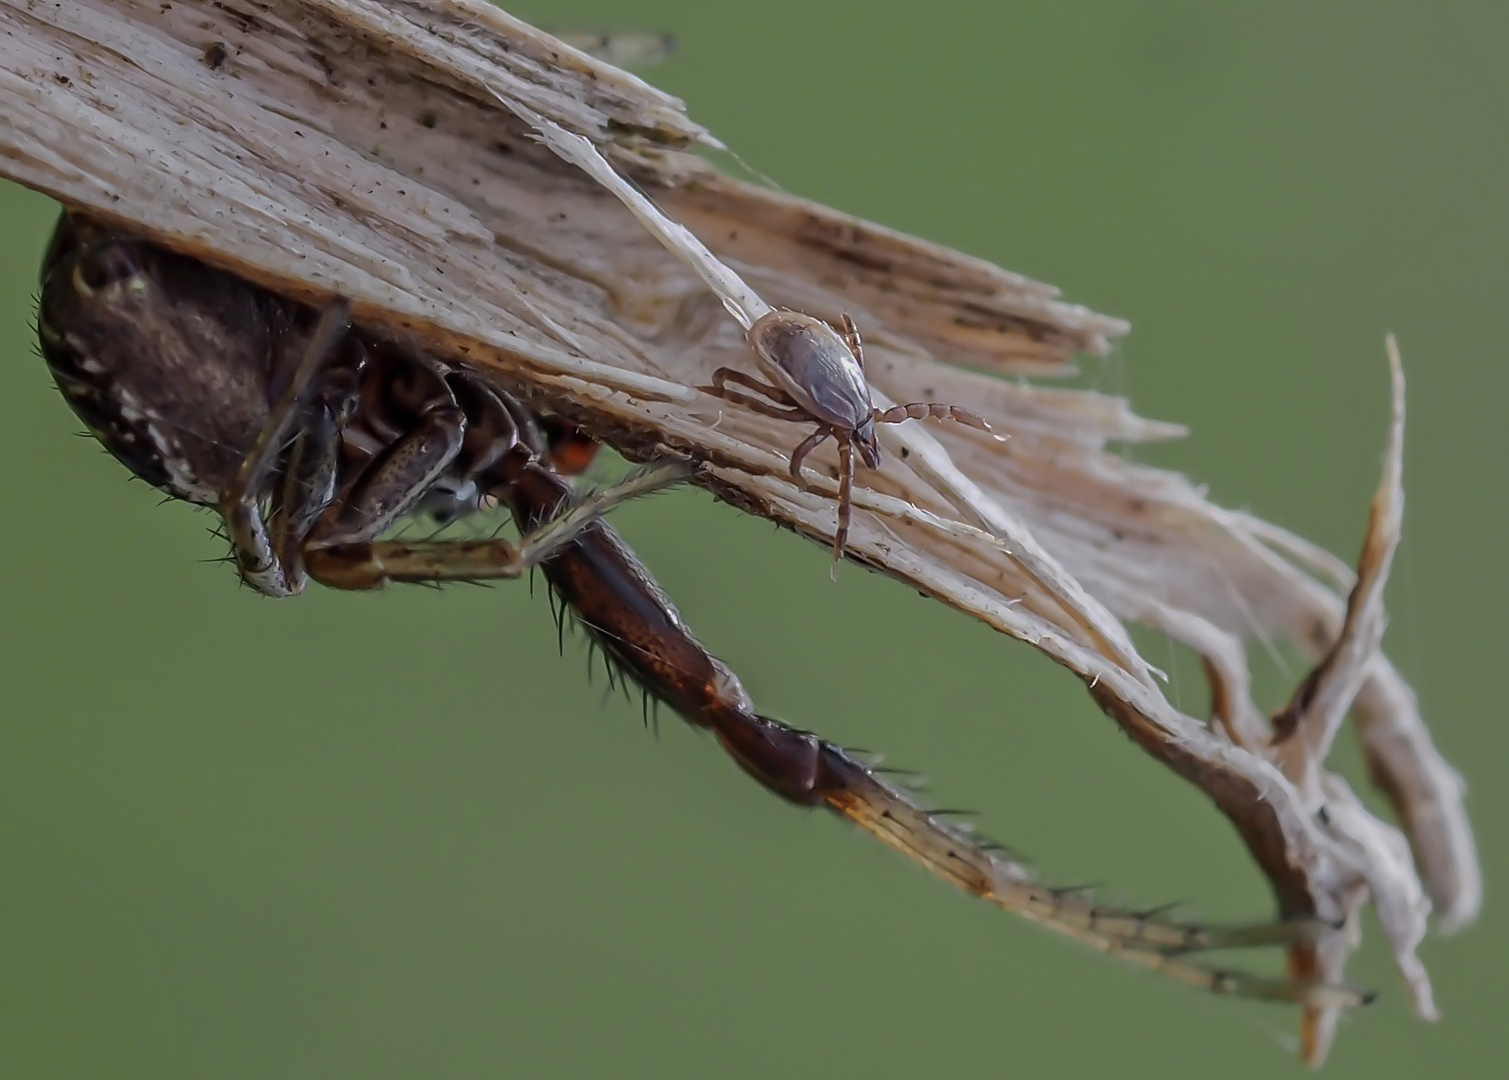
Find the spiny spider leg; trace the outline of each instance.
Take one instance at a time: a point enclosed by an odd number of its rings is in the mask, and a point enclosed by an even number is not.
[[[390,582],[419,583],[460,582],[518,578],[556,552],[607,512],[625,502],[687,481],[696,471],[689,462],[674,459],[637,470],[619,482],[581,498],[568,498],[514,542],[501,538],[406,541],[376,541],[307,548],[304,557],[312,577],[328,586],[348,590],[376,589]],[[553,476],[541,466],[530,462],[521,467],[524,472],[536,471]],[[506,497],[506,487],[498,492]]]
[[[926,810],[837,745],[758,714],[736,675],[698,642],[640,562],[604,521],[595,520],[540,565],[551,587],[606,656],[647,693],[676,710],[691,726],[710,731],[741,769],[778,796],[802,806],[826,806],[940,878],[1055,931],[1213,993],[1341,1007],[1359,1006],[1368,998],[1349,987],[1255,976],[1208,968],[1181,958],[1190,951],[1312,941],[1333,928],[1311,919],[1228,929],[1193,926],[1095,905],[1081,895],[1057,892],[1034,881],[1028,868],[993,853],[998,845],[974,838]],[[541,468],[524,473],[503,494],[522,530],[531,530],[547,519],[568,489],[564,481]]]
[[[288,577],[301,581],[304,574],[302,548],[305,540],[336,496],[339,479],[341,432],[332,408],[326,401],[316,401],[309,408],[300,433],[293,443],[283,464],[283,479],[274,494],[274,512],[270,522],[275,549]]]
[[[273,547],[260,506],[261,495],[278,464],[285,445],[316,389],[319,374],[348,328],[351,303],[340,297],[326,308],[316,325],[290,381],[271,410],[268,421],[234,477],[221,494],[220,505],[242,577],[259,590],[275,595],[287,595],[297,591]]]
[[[403,432],[370,460],[348,484],[320,520],[309,537],[308,546],[321,548],[370,542],[401,518],[434,484],[460,454],[467,427],[466,416],[442,373],[424,363],[412,364],[405,385],[413,416]],[[510,444],[515,438],[511,422],[505,420]]]

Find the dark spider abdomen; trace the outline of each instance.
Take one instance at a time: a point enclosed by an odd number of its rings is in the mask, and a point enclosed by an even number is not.
[[[172,495],[198,503],[214,503],[267,422],[271,358],[281,336],[295,332],[281,303],[221,271],[138,240],[107,232],[76,216],[64,215],[56,231],[44,265],[38,324],[42,353],[68,403],[104,446],[134,473]]]

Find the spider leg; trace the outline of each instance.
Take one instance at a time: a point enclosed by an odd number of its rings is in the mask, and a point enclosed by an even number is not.
[[[277,553],[260,505],[260,495],[277,466],[287,440],[304,418],[317,387],[319,374],[334,352],[349,323],[350,302],[341,297],[324,310],[285,389],[273,405],[266,424],[229,485],[220,493],[220,510],[231,539],[239,571],[246,582],[267,595],[284,596],[299,592],[303,583],[290,574]]]
[[[919,805],[912,794],[893,786],[843,748],[759,714],[736,675],[699,643],[640,562],[606,524],[598,524],[540,564],[544,576],[601,650],[647,693],[675,709],[691,726],[709,731],[739,767],[773,794],[797,805],[829,809],[940,878],[992,904],[1096,948],[1213,993],[1346,1008],[1364,1003],[1365,997],[1350,988],[1299,979],[1271,979],[1205,967],[1184,957],[1201,949],[1311,943],[1335,929],[1314,919],[1225,929],[1200,927],[1097,905],[1080,893],[1057,891],[1036,881],[1028,868],[999,854],[996,845],[972,836]],[[521,529],[530,529],[553,512],[565,483],[542,469],[523,476],[506,494]]]
[[[896,424],[911,419],[935,418],[942,420],[951,420],[980,430],[993,435],[999,441],[1004,441],[1004,437],[996,434],[988,422],[976,414],[953,405],[937,403],[911,403],[895,406],[884,410],[876,409],[871,413],[876,423]]]
[[[460,454],[469,424],[452,388],[438,371],[416,364],[413,371],[416,418],[411,426],[369,460],[345,486],[338,500],[330,505],[311,533],[305,548],[326,548],[368,543],[390,527],[422,498]],[[506,433],[501,440],[510,447],[518,436],[505,416]]]
[[[614,508],[627,501],[682,483],[692,476],[695,468],[688,462],[677,460],[657,463],[587,497],[573,501],[567,487],[549,514],[514,543],[502,538],[346,543],[309,547],[303,554],[311,575],[327,586],[351,590],[377,588],[389,582],[426,583],[474,581],[517,578],[556,554]],[[552,476],[544,468],[531,462],[522,469]]]
[[[274,551],[289,575],[303,579],[302,548],[305,540],[336,497],[340,464],[341,432],[334,413],[327,401],[319,400],[312,404],[297,437],[289,448],[283,464],[281,483],[273,495],[273,512],[270,522]]]

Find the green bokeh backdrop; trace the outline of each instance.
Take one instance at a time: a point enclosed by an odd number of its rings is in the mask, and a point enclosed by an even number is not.
[[[0,189],[0,485],[9,513],[0,552],[0,1077],[962,1076],[1293,1076],[1289,1010],[1207,998],[1093,955],[950,892],[835,821],[779,805],[673,720],[654,738],[632,707],[587,683],[580,644],[558,657],[546,602],[521,586],[263,601],[238,588],[204,516],[157,500],[84,439],[35,355],[30,331],[36,268],[54,209],[38,195]],[[1468,776],[1490,893],[1482,925],[1460,938],[1425,943],[1446,1020],[1434,1027],[1414,1021],[1374,932],[1353,973],[1385,996],[1346,1024],[1328,1071],[1333,1077],[1497,1076],[1508,935],[1494,902],[1506,845],[1501,763],[1509,738],[1493,688],[1503,665],[1505,369],[1499,316],[1505,309],[1509,9],[1497,3],[1273,2],[1253,6],[1141,0],[1049,4],[639,0],[531,1],[518,12],[546,25],[673,29],[683,50],[651,75],[752,164],[790,189],[1059,284],[1072,299],[1133,320],[1134,336],[1083,380],[1195,429],[1187,442],[1138,456],[1191,471],[1224,503],[1250,508],[1351,557],[1358,544],[1386,425],[1385,331],[1398,332],[1410,379],[1407,539],[1392,582],[1390,650],[1417,688],[1441,746]],[[1184,898],[1212,918],[1264,917],[1268,895],[1222,818],[1118,735],[1072,679],[1035,653],[857,567],[829,586],[825,552],[686,490],[625,511],[615,519],[703,636],[774,714],[929,771],[944,804],[982,807],[984,828],[1032,855],[1059,881],[1098,880],[1136,902]],[[1185,706],[1204,708],[1188,659],[1154,645],[1149,659],[1174,665]]]

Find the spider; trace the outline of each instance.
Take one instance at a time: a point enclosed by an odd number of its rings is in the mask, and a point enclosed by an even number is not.
[[[43,353],[65,398],[98,439],[129,469],[173,497],[219,509],[241,578],[258,592],[279,598],[303,592],[309,577],[339,589],[367,589],[392,581],[429,582],[517,577],[610,505],[686,478],[686,463],[671,462],[600,494],[555,522],[540,521],[516,545],[502,539],[386,541],[377,537],[414,510],[426,510],[444,522],[521,487],[554,479],[554,508],[571,494],[554,473],[539,425],[516,401],[476,376],[347,328],[349,304],[337,301],[320,315],[199,262],[112,231],[78,215],[64,215],[45,257],[38,326]],[[579,440],[557,425],[556,458],[584,468]]]

